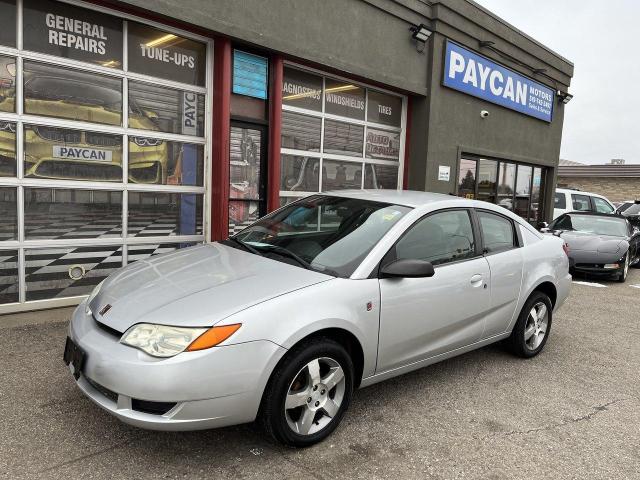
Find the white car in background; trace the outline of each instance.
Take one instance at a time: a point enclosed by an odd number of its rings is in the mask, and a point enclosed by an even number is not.
[[[554,199],[554,211],[553,218],[554,220],[565,213],[577,211],[587,212],[608,213],[614,213],[616,209],[610,201],[605,197],[598,194],[572,189],[557,188]]]

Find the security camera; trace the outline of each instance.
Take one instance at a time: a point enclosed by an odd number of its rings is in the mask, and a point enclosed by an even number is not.
[[[482,110],[480,113],[480,116],[483,118],[485,118],[489,117],[490,113],[490,112],[486,110]]]

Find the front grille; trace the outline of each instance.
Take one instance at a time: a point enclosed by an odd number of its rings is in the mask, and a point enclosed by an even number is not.
[[[107,147],[118,146],[121,144],[121,137],[114,135],[92,132],[86,132],[85,137],[86,143],[91,145]]]
[[[81,131],[41,126],[33,127],[33,128],[37,135],[46,140],[50,141],[68,143],[79,143],[81,140]]]
[[[96,324],[100,329],[109,334],[119,339],[122,335],[122,333],[115,329],[104,324],[99,321],[93,315],[93,318]]]
[[[151,167],[134,168],[130,167],[129,172],[129,178],[131,182],[138,183],[155,183],[162,179],[159,178],[160,168],[160,163],[156,162]]]
[[[136,399],[132,399],[132,409],[140,412],[157,415],[162,415],[166,413],[172,409],[176,404],[175,402],[155,402]]]
[[[118,399],[118,394],[104,387],[87,377],[85,377],[88,383],[96,390],[104,396],[115,403],[117,403]]]
[[[105,163],[78,163],[67,160],[58,161],[54,160],[47,160],[40,163],[37,167],[35,175],[43,177],[82,180],[105,181],[120,181],[122,178],[122,170],[120,165],[109,164]]]

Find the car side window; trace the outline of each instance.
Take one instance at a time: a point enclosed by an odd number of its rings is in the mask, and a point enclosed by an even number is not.
[[[566,198],[565,194],[560,192],[556,192],[555,194],[554,201],[554,208],[562,209],[566,209]]]
[[[485,251],[488,253],[495,253],[515,248],[517,244],[515,240],[513,225],[512,221],[499,215],[483,211],[478,211],[478,218],[483,238]]]
[[[580,195],[572,194],[572,198],[573,208],[574,211],[587,211],[591,210],[589,199],[589,197],[584,195]]]
[[[614,209],[607,201],[598,197],[592,197],[592,199],[594,203],[595,211],[601,213],[611,213],[615,210]]]
[[[465,210],[451,210],[432,214],[422,219],[412,226],[398,242],[395,247],[396,259],[417,259],[431,262],[434,265],[440,265],[451,262],[474,257],[475,253],[475,243],[472,225],[469,212]]]

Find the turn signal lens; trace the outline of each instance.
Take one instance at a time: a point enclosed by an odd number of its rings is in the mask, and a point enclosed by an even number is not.
[[[201,335],[187,347],[186,351],[195,351],[210,348],[219,344],[227,339],[232,335],[240,328],[242,324],[231,324],[233,325],[215,326],[209,329]]]

